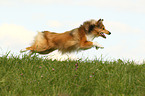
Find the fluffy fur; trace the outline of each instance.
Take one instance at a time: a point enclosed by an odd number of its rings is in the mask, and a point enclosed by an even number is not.
[[[81,26],[70,31],[67,31],[63,33],[56,33],[48,31],[39,32],[37,36],[36,36],[33,44],[31,45],[33,46],[28,47],[24,50],[21,50],[21,52],[26,52],[24,51],[30,50],[31,53],[35,53],[34,52],[42,54],[47,54],[55,50],[58,50],[62,52],[63,53],[75,51],[84,50],[94,47],[99,48],[104,48],[104,47],[100,45],[100,44],[96,42],[92,42],[92,41],[95,37],[99,37],[100,36],[104,38],[106,38],[105,34],[106,34],[110,35],[111,33],[107,30],[105,28],[102,22],[104,20],[102,19],[97,20],[99,21],[94,20],[90,20],[85,22]]]

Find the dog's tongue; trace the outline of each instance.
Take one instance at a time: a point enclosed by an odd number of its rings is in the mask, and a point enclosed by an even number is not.
[[[106,38],[105,34],[101,32],[101,35],[105,38]]]

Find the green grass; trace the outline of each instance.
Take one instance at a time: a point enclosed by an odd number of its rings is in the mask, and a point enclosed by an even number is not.
[[[100,60],[88,61],[54,61],[41,58],[38,58],[36,55],[32,57],[26,56],[28,55],[23,55],[21,59],[19,56],[12,56],[8,57],[7,55],[5,56],[0,57],[0,96],[145,96],[145,64],[139,65],[134,64],[134,62],[125,62],[119,59],[120,60],[114,61],[106,61],[104,62]],[[78,66],[75,66],[77,62]]]

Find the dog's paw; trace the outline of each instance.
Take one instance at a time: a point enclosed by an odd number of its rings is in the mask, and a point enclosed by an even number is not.
[[[98,48],[103,49],[105,48],[102,46]]]
[[[103,49],[104,47],[100,44],[97,42],[93,42],[93,46],[94,45],[98,51],[99,48]]]
[[[97,51],[99,48],[99,47],[95,47]]]
[[[98,50],[100,48],[100,49],[104,49],[104,47],[98,47],[96,45],[96,50]]]

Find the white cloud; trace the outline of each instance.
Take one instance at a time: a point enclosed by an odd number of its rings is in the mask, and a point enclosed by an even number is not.
[[[45,29],[47,29],[52,32],[60,33],[64,32],[69,31],[80,26],[83,22],[78,22],[68,21],[64,21],[52,20],[48,20],[45,25]]]
[[[0,47],[4,50],[8,48],[11,48],[8,50],[14,50],[18,48],[23,47],[29,46],[29,45],[32,41],[34,36],[34,32],[30,31],[26,29],[22,26],[17,25],[13,24],[4,24],[0,25]]]
[[[62,27],[64,25],[62,23],[58,21],[53,21],[51,20],[47,22],[47,25],[50,27],[54,27],[54,28],[58,27]]]

